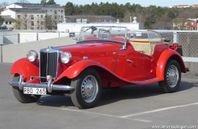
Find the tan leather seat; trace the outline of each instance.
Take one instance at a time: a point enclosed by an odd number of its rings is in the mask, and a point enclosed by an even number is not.
[[[156,42],[160,42],[161,39],[151,39],[153,40],[145,39],[137,39],[131,38],[133,39],[129,39],[129,41],[135,50],[136,51],[137,51],[150,56],[153,54],[154,50],[154,49]]]
[[[151,43],[144,43],[132,42],[132,45],[135,50],[144,54],[148,55],[152,55],[152,51],[151,47],[152,49]]]

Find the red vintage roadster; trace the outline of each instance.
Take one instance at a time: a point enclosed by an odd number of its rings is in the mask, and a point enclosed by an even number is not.
[[[25,103],[34,102],[38,100],[40,96],[48,94],[51,95],[60,95],[69,94],[74,105],[80,108],[89,108],[95,106],[98,102],[101,95],[101,90],[105,88],[112,88],[121,87],[130,84],[140,85],[145,84],[149,84],[158,82],[161,89],[165,92],[174,92],[178,90],[180,86],[181,76],[181,72],[185,73],[188,70],[185,65],[181,57],[182,51],[181,46],[175,43],[168,43],[160,37],[161,35],[153,31],[130,31],[124,27],[101,27],[92,26],[88,27],[83,27],[80,33],[79,40],[76,44],[57,47],[49,47],[40,50],[39,54],[33,50],[29,51],[26,58],[20,59],[13,64],[10,72],[12,77],[10,84],[12,86],[13,92],[18,101]]]

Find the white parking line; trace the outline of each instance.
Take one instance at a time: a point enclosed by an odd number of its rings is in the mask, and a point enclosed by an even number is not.
[[[101,113],[86,111],[88,110],[79,110],[81,109],[77,110],[68,108],[58,108],[56,109],[62,110],[75,112],[79,112],[89,114],[93,114],[103,116],[117,118],[122,118],[119,116],[108,114]]]
[[[196,103],[192,103],[183,105],[179,105],[168,107],[156,109],[154,110],[141,112],[127,115],[119,116],[122,118],[127,118],[137,116],[141,116],[142,115],[154,113],[158,112],[165,111],[173,109],[186,107],[198,105],[198,102],[194,102]]]
[[[151,120],[139,119],[132,119],[132,120],[140,122],[149,123],[153,122]]]
[[[124,119],[136,121],[141,122],[148,123],[153,122],[151,120],[139,119],[133,119],[127,118],[123,118],[120,116],[108,114],[93,112],[92,112],[84,110],[78,110],[67,108],[56,108],[56,109],[65,111],[78,112],[89,114],[102,116],[114,118]]]

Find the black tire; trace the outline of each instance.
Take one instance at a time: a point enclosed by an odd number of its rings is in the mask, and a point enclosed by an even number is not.
[[[166,93],[169,93],[178,91],[180,87],[181,79],[181,71],[179,63],[175,60],[169,60],[171,61],[167,61],[169,62],[167,63],[164,75],[164,79],[165,77],[164,81],[159,82],[159,85],[162,91]],[[176,81],[171,81],[173,82],[168,81],[171,79],[168,76],[168,71],[170,71],[170,69],[175,69],[176,73],[175,71],[175,76],[173,78],[175,77],[176,79],[177,77]]]
[[[24,103],[28,103],[37,102],[40,97],[41,96],[29,95],[23,94],[23,91],[18,89],[19,88],[12,87],[12,90],[15,97],[19,102]],[[13,80],[18,81],[19,81],[19,76],[15,76],[14,75]]]
[[[102,91],[101,84],[101,80],[99,75],[95,69],[90,69],[92,68],[88,69],[87,69],[76,78],[71,81],[71,86],[75,88],[75,89],[71,94],[71,99],[74,105],[75,106],[82,109],[89,108],[96,106],[96,105],[98,102],[100,98],[101,94],[101,89]],[[91,81],[93,81],[97,83],[97,84],[93,85],[96,87],[94,91],[96,91],[93,93],[95,93],[92,101],[88,102],[87,103],[88,99],[86,102],[86,98],[83,98],[83,92],[82,94],[83,90],[82,91],[83,87],[83,82],[86,83],[85,80],[90,77],[91,78],[96,78]],[[84,88],[84,92],[86,92],[85,89],[87,88]]]

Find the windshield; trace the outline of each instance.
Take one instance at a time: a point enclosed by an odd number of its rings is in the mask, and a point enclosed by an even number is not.
[[[161,35],[158,33],[154,31],[130,31],[128,37],[129,35],[129,40],[135,42],[151,42],[149,43],[153,42],[157,42],[155,43],[159,42],[158,43],[162,41]]]
[[[121,41],[125,41],[127,38],[128,29],[126,27],[110,26],[85,26],[87,27],[82,27],[81,30],[79,38],[79,41],[90,40],[108,40]]]

